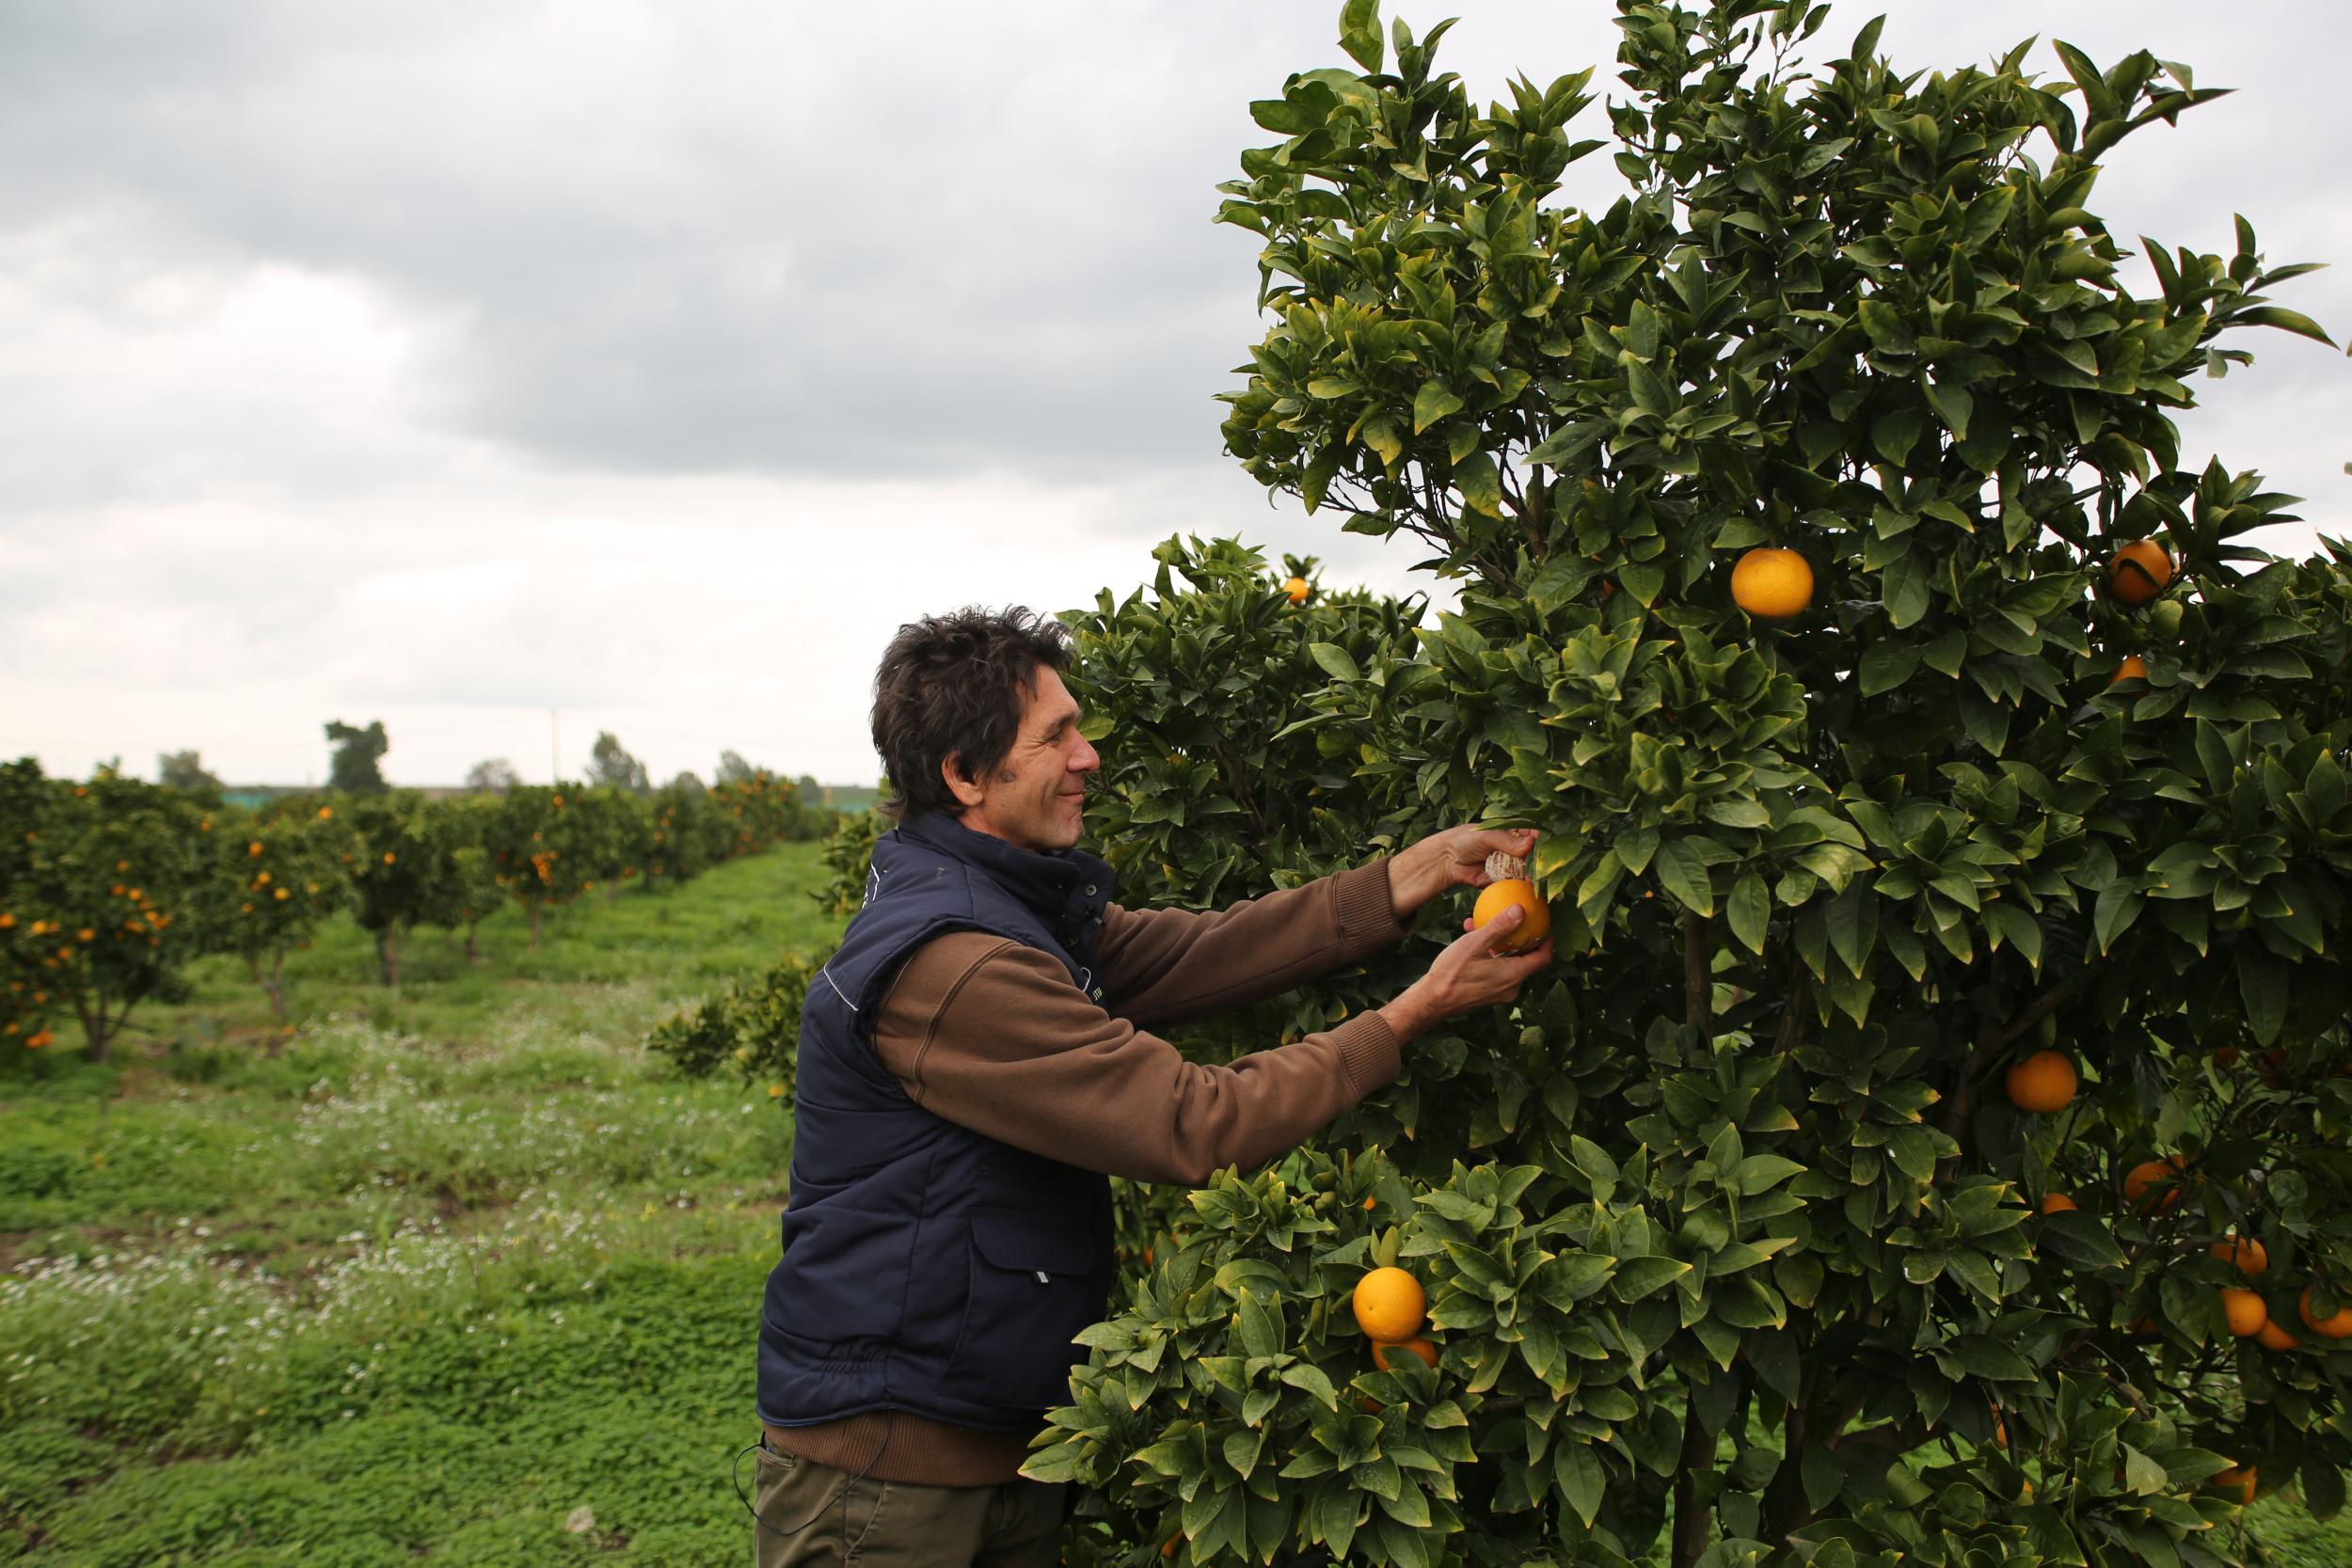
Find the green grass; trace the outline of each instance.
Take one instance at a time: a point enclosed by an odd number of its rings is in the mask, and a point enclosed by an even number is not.
[[[398,993],[374,984],[373,944],[346,920],[288,965],[295,1032],[284,1036],[250,978],[226,959],[201,965],[191,1001],[138,1015],[113,1065],[89,1067],[75,1046],[0,1057],[0,1560],[49,1568],[359,1568],[417,1561],[484,1568],[591,1561],[710,1568],[745,1561],[751,1527],[728,1478],[734,1454],[753,1440],[754,1330],[789,1161],[789,1124],[756,1086],[672,1079],[643,1044],[654,1022],[788,946],[822,952],[838,932],[804,895],[822,878],[813,845],[720,867],[678,891],[592,902],[552,919],[539,951],[512,914],[484,924],[478,965],[439,932],[411,942]],[[2352,1563],[2352,1530],[2267,1498],[2249,1516],[2288,1568]]]
[[[149,1011],[106,1068],[64,1049],[9,1057],[0,1085],[0,1560],[44,1565],[506,1563],[734,1564],[745,1557],[748,1526],[727,1479],[730,1456],[752,1438],[752,1336],[789,1154],[788,1123],[756,1088],[671,1079],[643,1047],[651,1023],[787,946],[821,950],[838,930],[803,895],[818,878],[816,846],[799,845],[718,869],[683,889],[565,911],[534,952],[517,917],[485,922],[478,965],[438,932],[412,941],[398,993],[374,984],[372,942],[345,921],[288,964],[295,1031],[285,1037],[247,975],[225,959],[199,965],[189,1003]],[[594,1526],[564,1528],[584,1507]]]

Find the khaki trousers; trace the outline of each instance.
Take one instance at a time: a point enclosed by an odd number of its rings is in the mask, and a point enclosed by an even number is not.
[[[770,1447],[759,1445],[755,1496],[755,1568],[846,1568],[854,1563],[889,1568],[1053,1568],[1058,1560],[1057,1539],[1064,1510],[1064,1485],[1019,1479],[994,1486],[954,1487],[854,1479],[848,1473]]]

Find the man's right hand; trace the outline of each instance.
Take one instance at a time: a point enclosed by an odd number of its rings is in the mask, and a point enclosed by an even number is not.
[[[1549,938],[1523,955],[1504,955],[1495,951],[1526,918],[1520,909],[1512,905],[1484,926],[1472,927],[1465,921],[1467,934],[1454,942],[1434,960],[1427,974],[1378,1011],[1403,1043],[1445,1021],[1487,1006],[1516,1000],[1524,982],[1553,960],[1553,944]]]

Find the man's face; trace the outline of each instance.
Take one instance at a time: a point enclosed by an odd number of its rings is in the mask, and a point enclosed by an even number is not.
[[[1041,665],[1025,699],[1012,748],[993,768],[968,782],[947,765],[945,778],[964,807],[960,819],[964,826],[1025,848],[1041,851],[1073,847],[1083,832],[1083,801],[1088,777],[1101,766],[1097,752],[1078,732],[1080,709],[1054,670]]]

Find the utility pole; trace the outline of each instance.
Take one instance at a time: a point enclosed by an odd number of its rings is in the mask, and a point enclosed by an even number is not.
[[[560,732],[558,721],[557,710],[551,708],[549,712],[550,723],[550,784],[560,784]]]

